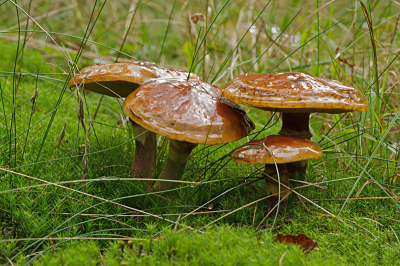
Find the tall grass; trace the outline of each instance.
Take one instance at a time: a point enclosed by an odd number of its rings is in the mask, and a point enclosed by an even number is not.
[[[28,264],[43,255],[77,239],[96,239],[99,246],[106,247],[104,239],[143,238],[149,232],[146,223],[157,223],[154,237],[184,228],[201,233],[214,225],[224,223],[254,227],[272,232],[307,233],[324,245],[316,255],[333,254],[351,261],[358,257],[349,252],[340,252],[341,237],[351,246],[365,238],[371,239],[370,249],[374,245],[392,245],[384,252],[394,252],[400,229],[399,188],[399,54],[398,24],[400,8],[395,2],[366,1],[362,4],[357,1],[212,1],[178,1],[66,1],[1,1],[0,46],[0,96],[1,212],[3,240],[0,245],[3,264],[26,255]],[[81,90],[69,90],[66,83],[80,68],[95,63],[137,60],[154,61],[163,66],[177,68],[195,73],[218,86],[245,72],[271,72],[300,71],[322,77],[337,79],[354,86],[367,98],[370,106],[367,112],[338,115],[314,114],[311,120],[312,140],[319,143],[324,152],[323,160],[311,162],[306,181],[290,180],[294,188],[289,205],[282,217],[267,217],[263,207],[267,197],[262,176],[262,166],[239,166],[229,160],[229,152],[249,140],[278,132],[280,125],[279,115],[242,106],[258,126],[251,136],[238,142],[213,147],[200,145],[193,153],[180,188],[174,190],[175,194],[160,192],[148,193],[142,182],[132,182],[132,173],[129,167],[134,154],[133,135],[120,108],[121,99],[105,97],[99,106],[100,96]],[[160,138],[156,177],[162,168],[168,153],[165,139]],[[200,11],[207,16],[207,25],[193,24],[189,16]],[[78,119],[78,105],[84,100],[84,123]],[[329,238],[336,231],[339,238]],[[90,127],[93,133],[86,132],[85,127]]]

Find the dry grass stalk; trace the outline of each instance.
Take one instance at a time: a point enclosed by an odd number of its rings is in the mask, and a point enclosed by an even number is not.
[[[33,115],[35,113],[36,109],[36,100],[38,96],[38,88],[37,83],[35,89],[33,96],[30,99],[31,104],[32,102],[32,106],[31,115]]]
[[[58,148],[59,148],[60,145],[65,135],[67,123],[68,117],[68,116],[67,114],[63,128],[59,136],[58,143],[57,149]]]

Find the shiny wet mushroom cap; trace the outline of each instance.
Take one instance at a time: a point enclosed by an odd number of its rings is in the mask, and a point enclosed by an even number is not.
[[[247,143],[238,148],[230,154],[233,161],[237,163],[248,164],[265,164],[265,176],[267,194],[272,196],[268,199],[267,210],[269,211],[274,209],[278,202],[279,191],[281,191],[280,196],[284,206],[287,202],[287,197],[290,193],[289,186],[289,177],[293,175],[292,165],[301,162],[306,162],[310,159],[320,159],[322,156],[322,151],[318,145],[311,141],[297,137],[277,135],[272,135],[262,139],[254,140]],[[279,178],[276,169],[277,168],[279,172]]]
[[[175,187],[176,183],[169,183],[165,180],[180,180],[184,172],[187,161],[193,148],[200,144],[217,144],[226,143],[238,140],[248,135],[255,127],[244,111],[236,104],[221,96],[217,87],[194,79],[190,80],[173,78],[175,79],[154,79],[143,84],[126,98],[124,105],[124,111],[132,120],[143,127],[169,139],[170,141],[168,160],[159,178],[164,181],[158,181],[154,184],[153,189],[159,191]]]
[[[254,74],[244,74],[235,78],[221,88],[221,94],[231,100],[235,102],[258,108],[264,110],[282,112],[282,127],[279,133],[280,135],[300,137],[306,139],[310,139],[312,135],[309,128],[309,117],[311,112],[328,113],[341,113],[353,111],[364,111],[368,109],[368,103],[358,91],[357,89],[335,80],[314,77],[306,74],[297,72],[298,73]],[[295,163],[299,174],[304,178],[306,171],[306,162]]]
[[[221,94],[231,100],[243,104],[265,110],[282,112],[282,128],[279,134],[284,135],[301,137],[307,139],[311,138],[311,133],[309,129],[309,115],[311,112],[330,113],[340,113],[352,111],[364,111],[368,109],[368,104],[356,88],[351,87],[335,80],[314,77],[303,73],[282,73],[270,74],[247,74],[241,75],[235,78],[221,88]]]
[[[351,111],[366,111],[369,105],[357,89],[335,80],[314,77],[306,74],[297,72],[298,73],[255,74],[244,74],[235,78],[221,88],[222,95],[235,102],[265,110],[273,111],[301,113],[319,112],[320,113],[341,113]]]
[[[160,67],[153,63],[137,61],[139,62],[126,63],[96,64],[83,68],[68,84],[69,87],[74,87],[79,86],[82,82],[84,85],[84,89],[96,92],[108,96],[125,98],[141,84],[149,79],[156,78],[186,78],[190,73],[177,70],[171,70]],[[189,78],[198,79],[197,75],[191,73]]]
[[[127,97],[124,103],[124,109],[126,114],[133,120],[140,125],[158,134],[171,139],[199,144],[217,144],[226,143],[238,140],[248,135],[254,128],[254,124],[240,107],[236,104],[226,99],[222,98],[217,87],[197,80],[175,79],[167,79],[155,79],[143,84],[134,92]]]
[[[287,163],[312,159],[320,159],[322,156],[322,151],[318,145],[318,144],[308,140],[296,137],[276,135],[271,135],[262,139],[254,140],[247,143],[236,149],[231,155],[232,160],[237,163],[248,164],[274,164],[274,159],[277,164]],[[270,153],[266,148],[267,148],[272,152]],[[272,153],[273,157],[272,159],[271,153]]]

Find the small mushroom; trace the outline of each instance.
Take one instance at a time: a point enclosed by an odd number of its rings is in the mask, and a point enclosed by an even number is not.
[[[115,97],[124,98],[137,89],[140,84],[150,79],[163,77],[170,78],[187,78],[189,73],[176,70],[171,70],[160,67],[153,63],[139,61],[130,63],[94,64],[83,69],[68,82],[68,87],[76,87],[82,84],[85,90],[89,90],[100,94]],[[134,159],[132,165],[132,169],[136,172],[138,176],[145,177],[151,177],[153,173],[155,165],[157,150],[156,134],[143,128],[131,120],[136,146]],[[197,75],[191,73],[189,78],[200,79]]]
[[[217,87],[194,79],[189,80],[176,78],[170,79],[166,78],[151,80],[143,84],[126,98],[124,105],[124,111],[131,119],[141,126],[169,139],[170,139],[169,154],[167,162],[159,178],[165,180],[180,180],[184,172],[187,161],[193,148],[200,144],[217,144],[226,143],[238,140],[248,135],[255,125],[238,105],[222,97]],[[157,181],[153,186],[153,190],[159,191],[178,186],[176,182]]]
[[[297,137],[277,135],[271,135],[262,139],[260,139],[251,141],[234,150],[230,155],[233,161],[237,163],[248,164],[265,164],[266,183],[267,195],[279,194],[279,186],[281,191],[280,195],[281,199],[286,197],[282,202],[284,206],[287,202],[287,196],[291,191],[285,188],[290,186],[288,180],[291,174],[286,164],[290,163],[312,159],[320,159],[322,156],[322,151],[318,145],[311,141]],[[268,201],[267,208],[269,212],[278,202],[278,196],[272,196]],[[279,174],[279,180],[277,174],[276,167],[278,168]],[[286,187],[280,186],[280,184],[285,184]]]
[[[264,110],[282,112],[282,127],[279,133],[281,135],[300,137],[306,139],[310,139],[312,135],[309,129],[309,116],[311,112],[328,113],[341,113],[353,111],[364,111],[368,109],[368,104],[361,94],[354,88],[335,80],[314,77],[303,73],[277,73],[275,74],[244,74],[235,78],[221,88],[221,94],[232,101]],[[304,178],[308,161],[295,163],[291,166]]]

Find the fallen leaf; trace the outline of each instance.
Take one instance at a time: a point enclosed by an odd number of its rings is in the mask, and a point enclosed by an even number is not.
[[[278,232],[277,237],[278,242],[282,243],[282,242],[290,244],[295,244],[300,245],[303,249],[304,253],[308,253],[314,249],[318,244],[316,241],[314,241],[310,238],[304,234],[292,235],[284,235],[279,233]]]

